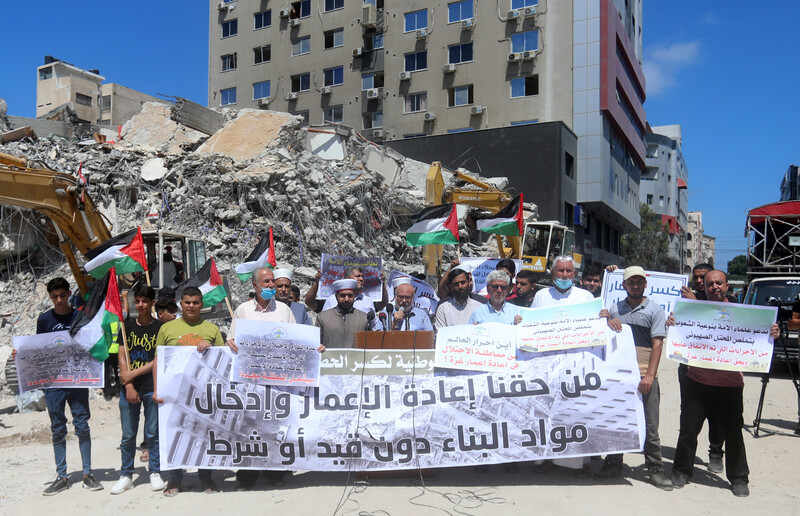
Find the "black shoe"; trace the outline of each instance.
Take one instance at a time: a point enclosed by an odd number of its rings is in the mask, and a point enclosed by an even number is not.
[[[603,465],[601,469],[596,473],[595,472],[594,478],[600,480],[604,480],[614,478],[620,476],[622,472],[622,464],[609,462],[610,461],[606,460]]]
[[[678,489],[683,488],[688,481],[688,477],[682,473],[677,471],[673,470],[673,475],[671,481],[673,488]]]
[[[82,486],[83,488],[88,489],[92,491],[96,491],[103,490],[103,486],[95,478],[92,474],[88,474],[83,477],[83,481]]]
[[[669,478],[664,470],[660,467],[654,467],[649,470],[648,473],[651,483],[660,489],[667,491],[673,491],[673,483]]]
[[[749,487],[747,482],[741,479],[733,480],[732,486],[732,490],[734,495],[738,497],[745,497],[749,496]]]
[[[57,477],[43,492],[43,496],[51,496],[56,494],[69,488],[69,483],[67,477]]]
[[[724,471],[723,462],[723,457],[720,455],[714,455],[710,454],[708,464],[708,471],[715,473],[721,473]]]

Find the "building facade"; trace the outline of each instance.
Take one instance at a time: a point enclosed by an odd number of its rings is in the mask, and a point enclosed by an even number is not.
[[[80,121],[87,124],[108,125],[116,126],[121,125],[138,113],[145,102],[160,101],[154,97],[115,83],[104,83],[105,77],[101,76],[98,70],[84,70],[50,56],[45,56],[45,63],[37,68],[37,98],[36,117],[42,117],[64,105],[70,105]]]
[[[703,228],[702,215],[702,211],[690,211],[688,214],[688,225],[686,237],[686,258],[684,266],[684,272],[690,272],[695,265],[703,263],[708,263],[713,265],[715,262],[715,237],[705,234]]]
[[[682,151],[682,139],[681,128],[678,124],[669,126],[651,127],[644,137],[647,145],[646,167],[641,177],[640,186],[640,199],[661,217],[662,223],[669,230],[669,255],[677,261],[676,273],[685,271],[687,229],[688,225],[688,172]]]
[[[266,108],[301,115],[311,124],[343,123],[380,142],[396,142],[410,158],[419,159],[430,146],[420,142],[419,147],[405,140],[561,121],[578,138],[574,159],[575,199],[559,199],[560,208],[552,213],[540,210],[541,217],[573,221],[579,250],[592,262],[619,263],[619,236],[639,228],[639,177],[645,165],[645,82],[641,66],[642,0],[303,0],[279,5],[260,0],[209,1],[209,107]],[[467,142],[475,138],[448,138],[455,149],[470,150]],[[506,174],[514,185],[524,179],[524,160],[516,173]],[[563,202],[571,202],[574,212],[563,219]]]
[[[783,177],[780,188],[780,200],[783,201],[800,200],[800,184],[798,180],[798,166],[794,165],[790,165]]]

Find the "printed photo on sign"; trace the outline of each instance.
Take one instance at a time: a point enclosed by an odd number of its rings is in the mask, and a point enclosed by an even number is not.
[[[470,266],[472,269],[474,288],[473,292],[483,295],[487,295],[486,282],[486,278],[490,272],[494,271],[501,258],[469,257],[465,257],[460,259],[460,264]],[[518,259],[513,259],[517,273],[522,269],[522,260]]]
[[[331,255],[322,253],[320,269],[321,275],[318,288],[317,299],[324,300],[334,293],[331,287],[333,282],[342,279],[346,279],[345,274],[348,267],[362,267],[364,275],[363,293],[374,301],[380,302],[382,297],[382,283],[380,279],[382,268],[382,257],[351,257]]]
[[[67,330],[34,335],[13,337],[13,345],[17,352],[15,360],[20,392],[51,387],[70,388],[102,388],[104,384],[104,363],[93,358],[86,349],[72,339]]]

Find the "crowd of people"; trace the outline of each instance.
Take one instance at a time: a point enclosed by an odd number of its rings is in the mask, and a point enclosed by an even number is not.
[[[228,346],[236,353],[237,319],[318,325],[321,337],[319,349],[353,347],[357,331],[434,331],[447,326],[496,322],[511,325],[520,323],[520,309],[582,303],[600,297],[603,269],[587,265],[578,284],[572,256],[558,256],[551,267],[553,286],[536,290],[536,276],[528,270],[517,271],[513,260],[500,260],[486,279],[487,296],[475,294],[472,270],[455,259],[437,287],[440,300],[433,314],[415,306],[416,290],[410,277],[400,277],[382,288],[382,299],[376,302],[363,292],[364,272],[359,266],[346,269],[345,278],[332,282],[333,295],[318,301],[316,281],[305,297],[303,306],[290,269],[261,268],[252,273],[252,296],[234,310],[229,333],[224,337],[218,326],[202,318],[203,294],[197,287],[186,287],[177,301],[171,291],[161,292],[140,284],[132,290],[136,317],[128,317],[124,325],[124,344],[116,355],[120,386],[119,405],[122,434],[120,476],[109,492],[117,495],[132,488],[140,413],[144,413],[144,441],[151,489],[174,497],[182,488],[183,470],[161,471],[159,458],[157,373],[156,352],[157,346],[192,346],[201,353],[210,346]],[[613,331],[620,332],[623,324],[631,327],[641,378],[639,385],[645,418],[644,461],[651,484],[663,490],[681,489],[693,476],[698,435],[705,421],[709,421],[709,470],[718,474],[724,470],[736,497],[749,495],[749,474],[743,437],[743,374],[681,365],[679,372],[681,408],[680,427],[672,469],[668,471],[662,458],[659,430],[660,391],[658,372],[664,338],[674,319],[646,297],[647,275],[641,267],[631,266],[624,270],[623,281],[626,297],[599,312]],[[45,393],[50,420],[57,476],[42,494],[53,495],[69,488],[66,463],[67,403],[71,411],[83,464],[83,488],[102,491],[103,487],[92,474],[88,389],[48,388]],[[46,285],[53,307],[38,318],[37,334],[69,329],[78,311],[69,304],[70,287],[64,278],[53,279]],[[683,288],[682,297],[729,303],[727,275],[707,265],[698,265],[692,273],[692,288]],[[286,471],[239,470],[236,475],[237,489],[250,489],[261,474],[275,487],[283,484]],[[573,468],[579,478],[591,477],[587,456],[542,462],[535,467],[542,473],[557,467]],[[594,477],[601,481],[621,476],[623,471],[623,455],[608,455]],[[210,493],[218,490],[209,469],[198,470],[202,491]],[[778,337],[778,326],[772,325],[771,336]],[[123,292],[124,309],[127,313],[127,293]],[[394,292],[393,303],[388,300],[389,288]]]

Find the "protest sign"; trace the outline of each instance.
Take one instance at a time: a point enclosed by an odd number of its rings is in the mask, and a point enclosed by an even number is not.
[[[435,314],[439,302],[439,298],[432,286],[426,282],[418,279],[396,270],[392,270],[389,275],[388,282],[389,289],[388,296],[388,302],[393,305],[395,295],[394,290],[391,286],[396,278],[401,277],[409,278],[416,289],[414,306],[426,311],[431,315]]]
[[[675,325],[668,328],[666,347],[667,357],[678,362],[692,366],[711,369],[763,373],[769,373],[773,349],[773,340],[770,334],[771,325],[776,322],[778,307],[768,307],[681,299],[676,304],[674,311]]]
[[[320,354],[318,350],[320,339],[320,328],[307,325],[236,319],[236,341],[238,349],[230,379],[234,382],[246,382],[265,385],[318,385]]]
[[[382,269],[382,257],[350,257],[330,255],[323,253],[321,260],[321,275],[318,286],[317,299],[324,300],[334,293],[331,286],[335,280],[346,279],[345,272],[348,267],[362,267],[364,274],[363,294],[375,301],[380,303],[382,296],[382,290],[383,286],[380,277]]]
[[[499,323],[491,322],[477,325],[462,325],[443,327],[439,329],[436,335],[435,362],[436,367],[478,371],[510,372],[515,370],[520,366],[516,361],[517,338],[513,327]]]
[[[520,308],[521,323],[517,326],[517,339],[519,349],[527,351],[548,351],[607,345],[608,339],[608,332],[607,319],[597,317],[602,308],[602,302],[599,298],[588,302],[532,309]]]
[[[487,295],[486,288],[486,278],[490,272],[496,270],[496,265],[502,258],[469,257],[465,257],[460,260],[460,265],[469,265],[472,269],[474,288],[473,292],[483,295]],[[516,267],[518,273],[522,268],[522,260],[518,259],[512,259]]]
[[[644,292],[644,296],[661,306],[667,316],[674,310],[675,303],[680,297],[680,289],[688,284],[688,277],[684,275],[646,271],[647,287]],[[612,273],[606,272],[603,279],[602,292],[603,306],[609,308],[614,304],[628,297],[623,285],[624,269],[618,269]]]
[[[104,364],[92,357],[86,349],[72,339],[68,330],[27,336],[13,336],[13,345],[17,352],[15,360],[20,392],[51,387],[70,388],[86,388],[95,387],[102,388],[104,384]]]
[[[644,437],[643,407],[637,389],[640,380],[631,331],[626,326],[614,345],[549,353],[528,353],[514,374],[433,370],[434,351],[329,349],[323,355],[319,388],[280,387],[228,382],[226,371],[231,365],[232,355],[227,348],[211,348],[202,354],[188,347],[158,347],[158,394],[166,401],[159,409],[161,469],[191,468],[338,471],[449,467],[641,451]]]

